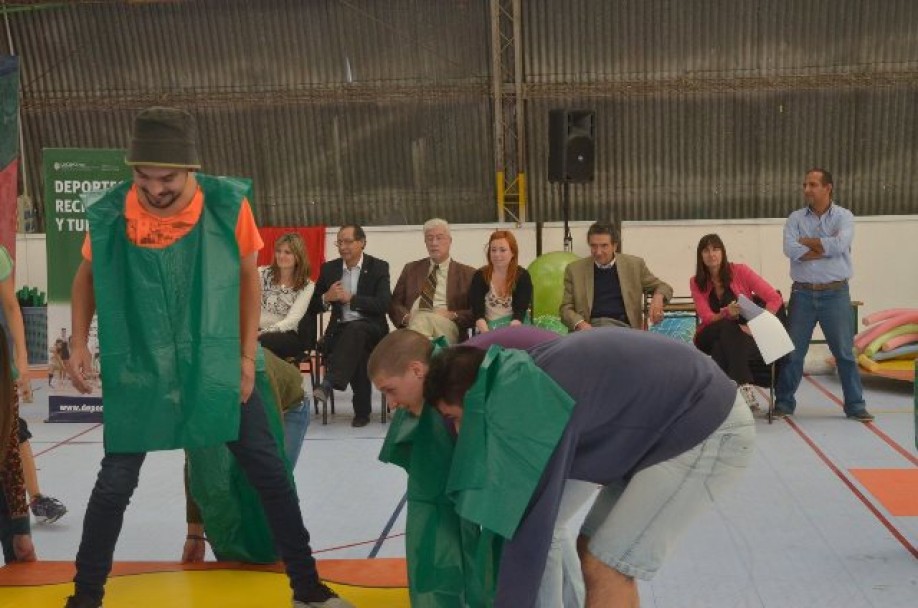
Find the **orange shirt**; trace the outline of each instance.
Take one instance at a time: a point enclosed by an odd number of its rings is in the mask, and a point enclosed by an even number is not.
[[[139,201],[135,184],[128,192],[125,203],[125,215],[127,236],[131,242],[141,247],[156,248],[166,248],[187,234],[199,220],[203,207],[203,191],[198,187],[190,203],[178,214],[167,217],[160,217],[152,214],[145,210]],[[235,232],[241,258],[255,253],[263,247],[264,243],[258,231],[248,199],[243,199],[236,225]],[[82,247],[82,257],[88,261],[92,261],[91,242],[87,232]]]

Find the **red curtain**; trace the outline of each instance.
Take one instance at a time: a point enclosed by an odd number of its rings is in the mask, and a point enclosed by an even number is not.
[[[277,239],[283,235],[292,232],[298,233],[302,238],[306,246],[311,268],[310,276],[313,281],[317,280],[321,264],[325,262],[325,242],[326,226],[296,227],[259,227],[259,231],[264,242],[264,246],[259,253],[257,262],[259,266],[269,265],[273,261],[274,244]]]
[[[12,161],[5,167],[0,167],[0,244],[4,245],[15,260],[16,253],[16,228],[18,212],[17,203],[17,187],[18,157],[14,157]]]

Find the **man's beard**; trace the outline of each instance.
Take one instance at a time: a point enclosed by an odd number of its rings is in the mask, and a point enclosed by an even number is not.
[[[171,193],[171,196],[166,199],[153,197],[145,188],[143,191],[147,204],[159,210],[163,210],[168,208],[174,204],[178,199],[181,193]]]

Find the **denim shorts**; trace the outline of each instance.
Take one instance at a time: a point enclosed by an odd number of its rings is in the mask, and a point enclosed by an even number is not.
[[[750,462],[755,440],[754,419],[742,396],[738,393],[733,408],[725,421],[709,437],[693,448],[673,458],[642,470],[629,481],[603,486],[581,529],[581,533],[590,538],[589,551],[607,565],[625,575],[644,580],[651,580],[662,564],[669,550],[695,517],[711,504],[711,498],[735,481]]]

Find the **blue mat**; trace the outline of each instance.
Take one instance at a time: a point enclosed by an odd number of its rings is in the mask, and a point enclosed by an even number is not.
[[[665,315],[663,321],[650,327],[651,332],[662,334],[687,343],[691,343],[693,339],[696,329],[696,324],[695,315],[691,313],[683,313],[669,313]]]

